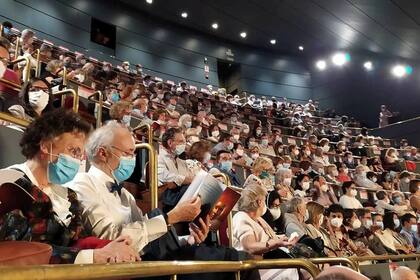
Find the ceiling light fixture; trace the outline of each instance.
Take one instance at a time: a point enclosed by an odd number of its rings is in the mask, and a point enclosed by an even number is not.
[[[297,48],[301,51],[305,50],[303,49],[305,48],[301,45]]]
[[[247,33],[245,32],[241,32],[240,35],[242,38],[246,38],[247,37]]]
[[[273,46],[274,45],[276,44],[276,40],[275,39],[271,39],[270,42]]]
[[[212,26],[213,29],[218,29],[218,23],[213,23]]]
[[[407,74],[404,66],[399,64],[400,65],[394,65],[396,66],[392,67],[391,72],[393,75],[399,78],[401,78],[405,76]]]
[[[371,61],[366,61],[363,65],[363,66],[365,69],[365,70],[369,71],[373,70],[373,65]]]
[[[327,66],[327,64],[325,60],[318,60],[315,65],[316,65],[317,68],[321,71],[325,70]]]
[[[188,13],[186,12],[182,12],[181,15],[182,18],[187,18],[188,17]]]
[[[151,4],[153,3],[153,0],[146,0],[146,3]]]
[[[350,61],[350,55],[347,53],[339,52],[335,54],[334,54],[331,59],[334,64],[338,66],[342,66],[346,64],[346,63]]]

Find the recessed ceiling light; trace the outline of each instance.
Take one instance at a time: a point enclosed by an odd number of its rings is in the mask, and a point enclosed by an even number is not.
[[[246,32],[241,32],[240,35],[242,38],[246,38],[247,34]]]
[[[301,45],[297,48],[301,51],[305,50],[303,49],[305,48]]]
[[[275,43],[276,45],[276,40],[275,39],[271,39],[270,42],[270,43],[274,45]]]
[[[218,23],[213,23],[212,26],[213,29],[218,29]]]
[[[320,70],[322,71],[326,69],[327,65],[325,60],[320,60],[316,62],[316,67]]]
[[[153,0],[146,0],[146,3],[151,4],[153,3]]]
[[[363,65],[363,66],[367,71],[371,71],[373,69],[373,65],[371,61],[366,61]]]
[[[349,54],[348,53],[338,52],[333,55],[331,59],[334,64],[338,66],[342,66],[349,62],[351,58]]]
[[[188,17],[188,13],[186,12],[182,12],[181,15],[182,18],[187,18]]]

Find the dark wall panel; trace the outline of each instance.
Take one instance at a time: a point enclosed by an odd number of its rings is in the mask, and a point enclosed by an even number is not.
[[[127,8],[117,1],[81,0],[3,0],[0,9],[0,20],[6,19],[12,21],[19,29],[30,28],[36,30],[38,36],[77,51],[84,52],[88,55],[117,64],[124,60],[128,60],[134,63],[142,63],[146,70],[165,79],[170,79],[175,81],[186,80],[198,86],[203,86],[210,83],[214,85],[218,85],[217,68],[217,59],[226,59],[226,51],[231,48],[236,63],[240,63],[248,69],[242,78],[240,86],[245,90],[261,94],[283,96],[286,92],[290,97],[295,96],[304,99],[310,98],[311,91],[306,89],[310,84],[310,75],[304,61],[295,56],[281,55],[259,51],[240,45],[232,44],[183,28],[164,22]],[[115,54],[116,59],[103,52],[102,48],[90,42],[90,20],[91,16],[117,26],[117,46]],[[209,81],[204,78],[203,63],[204,57],[207,57],[210,68]]]

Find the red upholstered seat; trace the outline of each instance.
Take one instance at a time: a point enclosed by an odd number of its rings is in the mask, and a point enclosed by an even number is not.
[[[52,253],[52,247],[47,244],[35,242],[17,241],[2,241],[0,244],[0,265],[35,265],[48,264]]]

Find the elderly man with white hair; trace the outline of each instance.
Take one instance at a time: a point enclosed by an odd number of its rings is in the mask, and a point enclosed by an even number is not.
[[[91,166],[87,173],[80,173],[67,185],[76,192],[83,209],[82,215],[84,223],[94,235],[102,238],[113,239],[124,234],[131,237],[136,248],[140,251],[149,243],[167,233],[170,225],[180,222],[192,221],[200,212],[201,203],[200,199],[196,198],[180,204],[167,214],[161,214],[150,218],[144,215],[137,206],[135,198],[120,184],[130,177],[135,167],[135,142],[129,130],[124,126],[112,120],[104,126],[93,132],[86,145],[86,150]],[[208,230],[201,219],[202,228],[192,228],[191,236],[183,240],[191,244],[203,241]]]
[[[378,190],[383,188],[380,185],[367,178],[365,170],[363,165],[358,165],[355,170],[354,180],[356,184],[360,187],[361,187]]]

